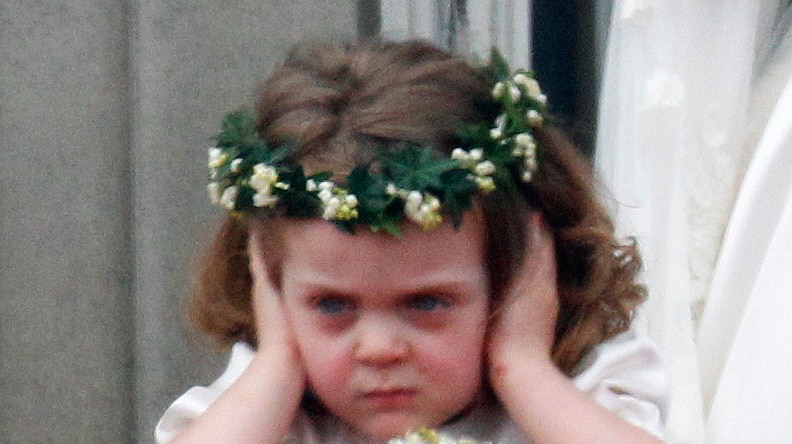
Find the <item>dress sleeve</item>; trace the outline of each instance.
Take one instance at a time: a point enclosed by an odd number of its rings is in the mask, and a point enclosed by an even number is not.
[[[158,444],[166,444],[172,440],[194,420],[200,416],[213,404],[215,400],[237,380],[252,361],[255,352],[248,344],[239,342],[232,347],[231,356],[227,367],[221,376],[209,386],[197,386],[191,388],[173,402],[164,413],[158,422],[155,429],[155,439]]]
[[[656,347],[649,338],[634,331],[630,330],[598,345],[583,361],[582,369],[573,380],[578,388],[592,396],[599,404],[616,413],[627,421],[662,439],[667,412],[668,398],[668,380],[664,364]]]

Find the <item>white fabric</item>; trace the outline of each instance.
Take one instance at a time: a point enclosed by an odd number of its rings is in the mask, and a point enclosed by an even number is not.
[[[757,30],[762,3],[751,0],[706,0],[682,3],[669,1],[623,0],[614,3],[601,101],[596,163],[605,186],[612,191],[618,230],[623,234],[636,236],[645,258],[645,279],[650,296],[642,314],[647,331],[656,340],[669,364],[672,400],[667,431],[669,443],[703,443],[706,402],[701,393],[695,342],[696,322],[708,290],[711,275],[740,179],[753,148],[743,143],[755,59]]]
[[[624,0],[615,2],[602,93],[596,163],[604,183],[613,193],[620,232],[637,236],[646,260],[645,273],[650,298],[643,315],[648,333],[656,339],[669,365],[672,401],[667,430],[669,443],[769,443],[792,442],[792,384],[788,375],[792,370],[792,348],[782,335],[791,313],[792,263],[792,151],[792,86],[777,100],[781,88],[765,87],[756,73],[779,71],[765,67],[779,13],[791,8],[778,0],[706,0],[691,2]],[[788,36],[783,58],[769,57],[774,64],[786,67],[779,85],[792,78],[792,36]]]
[[[648,337],[629,331],[599,345],[584,361],[587,367],[573,380],[576,386],[596,399],[598,403],[614,411],[630,422],[662,438],[667,399],[666,373],[657,350]],[[157,442],[161,444],[167,443],[204,412],[246,369],[256,352],[247,345],[240,343],[233,347],[228,367],[216,381],[207,387],[193,387],[177,399],[166,411],[158,423],[155,433]],[[527,438],[508,418],[497,403],[476,408],[469,414],[441,430],[455,436],[470,436],[480,440],[491,440],[498,443],[528,443]],[[297,422],[292,441],[302,443],[348,443],[356,441],[334,418],[310,418],[302,415]]]
[[[254,350],[245,343],[240,342],[233,345],[228,365],[222,375],[209,386],[198,386],[191,388],[174,402],[166,411],[159,421],[155,429],[155,438],[157,443],[166,443],[171,441],[179,432],[187,427],[191,421],[203,414],[210,405],[229,387],[238,379],[249,365],[254,355]]]
[[[702,319],[699,348],[705,392],[712,401],[707,427],[707,443],[788,443],[792,437],[792,344],[786,335],[792,314],[792,190],[792,78],[790,77],[769,121],[742,186],[724,241],[724,247],[715,272],[709,299]]]

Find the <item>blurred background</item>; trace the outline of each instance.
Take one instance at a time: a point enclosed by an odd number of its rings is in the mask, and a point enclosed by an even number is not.
[[[211,382],[219,373],[227,358],[188,328],[181,303],[189,292],[196,259],[207,244],[222,214],[208,204],[205,189],[205,150],[224,113],[251,102],[255,86],[296,41],[384,36],[389,38],[424,37],[443,46],[488,55],[490,45],[500,45],[515,64],[530,65],[531,26],[545,27],[548,41],[536,43],[553,84],[556,109],[574,123],[579,113],[590,120],[578,126],[583,140],[593,141],[593,94],[578,82],[594,83],[590,60],[598,50],[575,36],[596,35],[592,4],[578,7],[571,2],[547,2],[545,19],[533,26],[529,2],[436,2],[327,0],[137,1],[109,0],[39,1],[1,0],[0,9],[0,443],[97,443],[152,442],[154,424],[165,407],[190,385]],[[474,43],[469,29],[471,6],[487,13],[477,18]]]
[[[714,399],[733,339],[697,352],[698,324],[720,326],[721,313],[707,314],[706,296],[739,187],[790,71],[787,59],[776,56],[787,39],[789,0],[699,2],[700,8],[683,14],[670,1],[436,0],[81,0],[65,1],[0,0],[0,443],[153,443],[153,426],[167,405],[190,386],[209,383],[221,372],[227,356],[188,327],[183,302],[191,288],[196,260],[210,240],[222,214],[209,205],[205,191],[207,145],[224,114],[252,101],[255,86],[296,41],[380,37],[392,39],[421,38],[484,61],[493,45],[499,48],[514,65],[535,69],[555,113],[587,155],[596,159],[617,202],[636,210],[658,204],[630,193],[667,189],[668,173],[652,184],[647,174],[619,175],[645,149],[654,157],[668,134],[677,134],[684,164],[701,147],[736,145],[724,161],[705,156],[688,184],[708,175],[708,167],[727,172],[717,208],[694,202],[690,206],[716,217],[690,224],[687,206],[673,219],[685,227],[676,239],[705,236],[683,255],[657,247],[668,243],[665,223],[644,224],[646,217],[619,219],[625,234],[638,234],[648,249],[647,279],[653,292],[644,324],[669,357],[676,396],[671,415],[670,443],[704,442],[706,415]],[[717,78],[724,86],[702,100],[694,93],[712,86],[705,77],[685,78],[686,73],[709,73],[715,70],[740,74],[741,78]],[[674,257],[685,277],[653,273],[652,266]],[[694,50],[681,62],[674,51],[704,41],[706,58]],[[722,350],[709,374],[698,366],[714,348]],[[729,90],[740,101],[706,108]],[[673,110],[672,114],[649,114],[650,120],[631,121],[648,109]],[[662,279],[691,283],[682,290],[657,283]],[[736,332],[743,312],[731,313],[729,331]],[[700,393],[699,371],[708,375],[709,392]],[[789,183],[773,184],[783,203]],[[708,327],[704,338],[718,336],[719,328]],[[650,69],[665,68],[659,82]],[[737,119],[722,110],[742,110]],[[689,116],[683,124],[667,116]],[[730,131],[712,133],[713,126]],[[734,128],[752,129],[736,135]]]

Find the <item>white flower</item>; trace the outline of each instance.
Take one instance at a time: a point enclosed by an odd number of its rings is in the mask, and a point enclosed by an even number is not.
[[[505,84],[502,82],[497,82],[494,86],[492,91],[492,95],[494,99],[498,100],[502,97],[505,91]]]
[[[471,160],[478,161],[482,159],[483,155],[483,149],[479,148],[471,149],[469,155]]]
[[[253,205],[257,207],[274,207],[278,201],[278,197],[270,194],[261,193],[257,193],[253,195]]]
[[[465,161],[469,159],[469,155],[464,149],[460,148],[456,148],[452,151],[451,155],[451,159]]]
[[[311,192],[316,192],[318,188],[316,182],[312,179],[308,179],[306,182],[306,191]]]
[[[521,177],[524,182],[530,182],[532,179],[532,171],[526,170],[527,171],[523,171]]]
[[[531,78],[530,77],[523,73],[518,73],[513,76],[513,81],[518,84],[521,85],[525,86],[526,81]]]
[[[427,428],[422,428],[416,431],[414,430],[409,431],[403,436],[390,439],[387,444],[479,444],[479,442],[472,438],[464,436],[456,439],[452,436],[436,431],[438,430]],[[492,444],[491,442],[485,441],[480,444]]]
[[[473,179],[479,188],[481,190],[486,193],[490,192],[496,189],[496,186],[492,177],[486,176],[478,176]]]
[[[242,158],[236,158],[231,162],[230,167],[231,172],[236,173],[238,173],[243,160]]]
[[[393,196],[397,195],[398,191],[397,186],[393,183],[389,183],[386,187],[386,192],[389,196]]]
[[[321,189],[318,193],[318,197],[322,202],[327,203],[332,197],[332,191],[329,189]]]
[[[421,205],[423,198],[419,191],[410,191],[406,199],[406,204],[408,207],[417,209]]]
[[[509,94],[512,100],[512,101],[516,103],[520,99],[521,95],[520,89],[515,85],[510,83],[509,88]]]
[[[218,168],[224,165],[228,159],[228,155],[224,154],[222,149],[217,147],[212,147],[208,149],[208,166],[211,168]]]
[[[406,440],[407,444],[426,444],[425,440],[417,433],[413,433],[413,434],[408,435]]]
[[[438,211],[441,207],[441,204],[438,198],[434,196],[427,194],[424,201],[430,211],[434,212]]]
[[[207,190],[210,197],[211,202],[216,205],[220,204],[222,193],[219,183],[215,182],[210,182],[207,186]]]
[[[278,179],[277,168],[261,163],[254,165],[253,169],[254,173],[249,180],[249,185],[257,191],[265,194],[269,194],[272,186]]]
[[[538,111],[532,109],[528,111],[526,116],[528,121],[529,125],[534,126],[542,125],[543,119],[541,115]]]
[[[500,114],[495,120],[495,125],[502,130],[504,130],[506,125],[506,114]]]
[[[233,210],[235,206],[237,196],[238,196],[238,186],[229,186],[224,190],[220,199],[220,205],[221,205],[228,210]]]
[[[341,202],[337,197],[333,197],[324,202],[324,211],[322,217],[326,220],[330,220],[335,219],[336,215],[341,207]]]
[[[494,139],[500,139],[503,135],[506,125],[506,115],[501,113],[495,120],[495,127],[491,129],[490,133],[490,137]]]
[[[327,220],[331,220],[348,221],[357,219],[358,215],[356,208],[359,202],[357,197],[353,194],[348,193],[348,191],[340,187],[336,187],[334,183],[330,181],[323,181],[314,188],[319,190],[317,194],[322,203],[323,212],[322,217]]]
[[[525,89],[528,95],[534,99],[539,100],[539,96],[543,94],[542,93],[539,83],[533,78],[523,73],[519,73],[514,76],[513,80],[518,84],[522,85]]]
[[[544,94],[539,94],[533,98],[542,104],[545,105],[547,104],[547,96]]]
[[[440,213],[442,207],[438,198],[427,193],[422,195],[419,191],[412,190],[408,193],[404,208],[405,214],[408,219],[421,225],[426,232],[434,229],[441,224],[443,219]]]
[[[274,207],[279,199],[277,196],[273,195],[273,187],[284,190],[289,188],[288,184],[278,181],[278,172],[276,167],[263,163],[259,163],[253,166],[253,173],[247,183],[257,192],[253,197],[253,205],[256,207]]]
[[[526,150],[531,150],[535,149],[536,145],[535,139],[528,133],[521,133],[514,136],[514,141],[517,146]]]
[[[322,216],[322,218],[329,221],[335,219],[338,209],[338,208],[325,207]]]
[[[273,166],[262,163],[259,163],[253,166],[254,175],[258,175],[266,179],[271,182],[275,182],[278,177],[277,169]]]
[[[494,163],[490,161],[482,161],[477,164],[475,168],[475,173],[480,176],[488,176],[494,173],[496,169],[496,167]]]

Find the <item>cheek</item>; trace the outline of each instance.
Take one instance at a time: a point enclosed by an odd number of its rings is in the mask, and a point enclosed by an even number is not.
[[[326,405],[337,405],[340,400],[344,400],[349,392],[353,369],[350,359],[346,359],[345,355],[327,346],[309,346],[302,350],[302,358],[308,385],[312,390],[322,401]]]
[[[339,384],[347,379],[351,370],[352,361],[342,341],[327,336],[309,327],[296,332],[296,342],[308,379],[312,386],[334,384]]]
[[[453,331],[432,340],[422,342],[418,353],[421,357],[421,367],[427,372],[433,373],[435,377],[441,380],[453,380],[457,383],[469,385],[476,384],[480,382],[484,357],[486,330],[485,320],[482,316],[480,322],[461,325]]]

